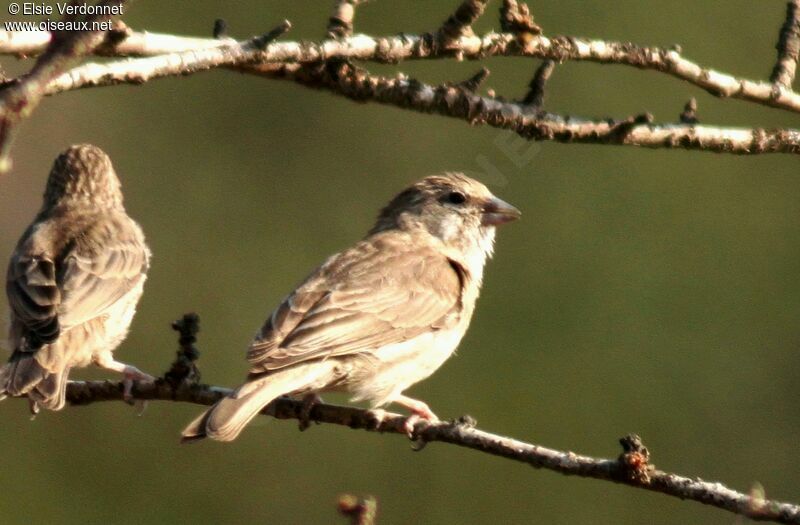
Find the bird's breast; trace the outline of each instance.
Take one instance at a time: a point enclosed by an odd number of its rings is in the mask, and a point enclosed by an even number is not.
[[[453,354],[466,330],[461,324],[455,328],[431,331],[402,342],[386,345],[375,350],[368,359],[352,374],[348,390],[354,393],[354,400],[371,400],[375,406],[390,402],[393,398],[414,384],[430,376]]]

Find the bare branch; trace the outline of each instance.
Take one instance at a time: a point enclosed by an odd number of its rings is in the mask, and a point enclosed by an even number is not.
[[[353,22],[355,14],[355,7],[365,2],[368,0],[338,0],[336,4],[334,14],[330,17],[327,29],[328,38],[335,39],[340,39],[350,37],[353,32]]]
[[[105,29],[92,31],[71,31],[55,32],[44,51],[28,74],[14,82],[5,85],[0,93],[0,174],[9,170],[11,166],[9,153],[16,128],[20,121],[32,113],[45,93],[48,84],[81,56],[89,54],[104,41]],[[88,23],[110,21],[112,15],[104,14],[91,14],[80,21]],[[125,0],[104,0],[97,3],[95,7],[115,9],[121,6]],[[64,20],[77,21],[76,16],[66,15]],[[101,13],[105,10],[99,9]]]
[[[633,44],[562,36],[551,38],[539,35],[521,43],[510,33],[492,33],[482,36],[463,36],[447,44],[437,35],[408,35],[384,38],[359,35],[341,40],[327,40],[317,43],[280,42],[269,45],[264,49],[236,50],[237,44],[229,40],[187,38],[147,33],[133,33],[117,47],[119,55],[151,55],[174,51],[174,56],[161,56],[154,60],[145,59],[80,66],[57,79],[48,87],[48,94],[91,86],[111,85],[123,82],[138,83],[137,79],[189,73],[214,67],[259,63],[311,63],[334,58],[390,63],[413,59],[433,59],[451,57],[454,51],[469,60],[493,56],[526,56],[563,62],[569,60],[625,65],[665,73],[695,85],[717,96],[740,99],[794,112],[800,112],[800,95],[792,90],[769,83],[740,78],[704,67],[683,57],[678,50],[638,46]],[[44,38],[39,32],[20,34],[0,31],[0,54],[34,54]],[[166,64],[170,64],[169,71],[159,75],[157,71],[166,71]]]
[[[513,0],[504,0],[503,5],[500,10],[500,21],[501,27],[504,31],[516,34],[525,38],[525,35],[538,35],[543,31],[535,22],[527,4]]]
[[[537,108],[541,108],[543,104],[545,93],[545,87],[555,67],[555,61],[549,59],[542,62],[537,69],[535,74],[529,85],[529,90],[521,104]]]
[[[275,77],[289,79],[310,87],[323,88],[361,102],[375,102],[426,113],[433,113],[464,120],[472,124],[484,124],[494,127],[511,130],[528,139],[575,143],[630,145],[652,148],[678,148],[742,154],[769,153],[800,153],[800,132],[793,130],[774,130],[712,127],[669,124],[653,125],[648,118],[633,117],[622,120],[589,120],[537,111],[524,105],[478,95],[455,85],[431,86],[403,76],[392,78],[371,75],[362,69],[346,64],[320,66],[314,69],[290,64],[263,68],[262,73]]]
[[[473,35],[472,25],[484,12],[488,0],[464,0],[457,9],[442,25],[437,33],[441,36],[443,43],[448,45],[455,40],[461,37]]]
[[[778,53],[778,58],[770,78],[771,82],[786,88],[790,89],[795,77],[796,70],[798,59],[800,55],[800,0],[791,0],[787,5],[786,19],[784,24],[781,29],[779,40],[776,46]]]
[[[457,84],[457,86],[465,90],[470,92],[474,92],[478,90],[481,85],[486,79],[490,74],[489,68],[482,67],[478,72],[468,79]]]
[[[131,32],[113,46],[100,46],[95,49],[95,54],[101,56],[114,56],[118,57],[139,56],[150,56],[174,53],[185,51],[229,46],[236,41],[231,39],[214,39],[194,37],[178,36],[169,34],[146,32]],[[44,31],[10,31],[0,30],[0,54],[13,55],[22,58],[36,56],[42,53],[49,43],[51,38],[50,32]]]
[[[800,506],[759,498],[732,490],[719,483],[686,477],[659,470],[648,463],[650,456],[642,453],[642,447],[631,447],[631,437],[626,438],[626,449],[618,459],[601,459],[553,449],[478,430],[470,418],[464,417],[457,421],[430,423],[421,420],[415,425],[414,438],[418,443],[418,450],[425,443],[444,442],[565,474],[610,481],[702,503],[759,520],[799,524],[800,520]],[[308,415],[312,421],[345,426],[350,428],[383,433],[405,434],[404,425],[406,417],[389,413],[379,422],[371,411],[352,407],[318,404],[313,407]],[[184,402],[208,406],[229,393],[228,389],[210,386],[183,384],[175,388],[165,381],[159,380],[153,383],[139,383],[134,386],[133,395],[135,399],[151,401],[159,400]],[[105,401],[121,401],[123,397],[123,383],[103,381],[69,382],[66,399],[73,405],[85,405]],[[304,417],[304,402],[280,397],[261,412],[276,418],[300,420]]]
[[[687,124],[698,124],[699,120],[697,116],[697,110],[698,108],[696,99],[693,97],[684,105],[684,111],[680,114],[679,118],[680,122]]]
[[[223,19],[216,19],[214,23],[212,31],[212,35],[214,39],[219,39],[227,37],[227,22]]]

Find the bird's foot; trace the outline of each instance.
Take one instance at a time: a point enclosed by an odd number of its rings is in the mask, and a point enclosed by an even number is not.
[[[298,427],[300,431],[304,431],[311,426],[311,420],[310,416],[314,406],[323,402],[322,398],[317,393],[311,393],[304,396],[302,400],[303,405],[300,414]]]
[[[154,377],[146,373],[131,365],[124,365],[123,373],[123,400],[129,404],[134,405],[132,391],[134,383],[139,381],[150,382],[156,381]],[[140,415],[144,410],[146,405],[143,401],[143,405],[140,410]]]
[[[415,425],[421,421],[431,423],[436,423],[440,419],[436,416],[425,402],[405,396],[400,396],[394,400],[394,402],[407,408],[412,414],[405,419],[403,429],[410,439],[415,439]]]
[[[384,409],[377,408],[373,408],[366,411],[366,415],[369,419],[369,425],[372,430],[378,430],[381,426],[385,420],[388,414]]]

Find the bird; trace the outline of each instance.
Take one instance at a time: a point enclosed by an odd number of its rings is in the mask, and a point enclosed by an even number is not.
[[[125,212],[120,182],[108,155],[95,145],[80,144],[69,147],[56,158],[48,177],[41,209],[19,240],[9,262],[6,281],[6,292],[10,310],[10,325],[8,338],[11,354],[9,361],[0,370],[0,398],[9,396],[27,396],[33,415],[41,408],[60,410],[65,404],[67,380],[71,369],[94,364],[123,374],[125,399],[130,399],[133,380],[154,380],[151,376],[132,366],[114,360],[112,352],[126,337],[145,283],[151,255],[140,226]]]
[[[438,369],[456,349],[469,326],[482,283],[485,261],[492,256],[496,226],[519,219],[520,210],[493,195],[485,185],[461,173],[450,172],[425,177],[400,192],[382,209],[371,231],[355,245],[328,258],[280,303],[256,335],[246,354],[250,369],[245,383],[191,422],[182,433],[183,444],[207,438],[231,442],[262,409],[279,396],[290,395],[314,404],[322,392],[348,392],[353,402],[368,401],[374,411],[393,402],[411,411],[404,427],[409,434],[418,420],[438,421],[437,417],[425,402],[406,396],[403,392]]]

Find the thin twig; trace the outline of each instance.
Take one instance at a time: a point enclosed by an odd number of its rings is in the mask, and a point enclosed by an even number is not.
[[[527,4],[523,2],[518,2],[515,0],[504,0],[500,12],[500,21],[501,27],[504,31],[516,34],[524,39],[531,35],[537,35],[541,33],[543,29],[534,22],[533,16]]]
[[[618,460],[597,458],[552,449],[476,429],[469,417],[457,421],[430,423],[422,421],[415,424],[414,439],[421,443],[441,442],[448,443],[569,475],[605,480],[695,501],[759,520],[800,524],[800,506],[766,499],[757,499],[750,495],[734,491],[719,483],[690,478],[655,469],[639,449],[626,449]],[[372,432],[405,434],[405,416],[389,413],[378,422],[373,412],[353,407],[319,404],[313,407],[308,415],[313,422],[339,425]],[[176,388],[164,381],[135,384],[132,395],[136,399],[150,401],[158,400],[184,402],[208,406],[230,393],[228,389],[204,385],[181,385]],[[85,405],[106,401],[121,401],[123,397],[123,385],[119,382],[99,381],[69,382],[66,399],[73,405]],[[276,418],[298,420],[304,417],[304,402],[280,397],[261,412]],[[639,456],[631,456],[631,452],[637,452]]]
[[[161,34],[133,33],[117,47],[121,56],[143,55],[152,57],[174,48],[175,53],[151,59],[127,60],[122,62],[96,63],[77,67],[49,84],[47,95],[86,87],[135,82],[137,78],[154,78],[186,74],[214,67],[274,63],[312,63],[335,58],[397,64],[403,60],[448,58],[455,53],[466,59],[478,59],[494,56],[520,56],[550,59],[560,62],[571,60],[623,65],[665,73],[699,87],[718,97],[739,99],[794,112],[800,112],[800,95],[789,88],[776,89],[773,83],[740,78],[702,66],[683,57],[678,50],[638,46],[634,44],[563,36],[549,38],[539,34],[522,43],[511,33],[492,33],[482,36],[463,36],[446,44],[439,34],[407,35],[382,38],[360,35],[340,40],[326,40],[318,43],[298,42],[280,42],[269,45],[263,50],[234,50],[237,44],[230,40],[187,38]],[[35,54],[43,37],[38,31],[23,35],[0,31],[0,54]]]
[[[437,32],[441,37],[446,46],[458,38],[473,35],[472,25],[484,12],[488,0],[463,0],[456,10],[442,25]]]
[[[340,39],[352,36],[354,26],[353,24],[356,6],[366,2],[366,0],[338,0],[335,6],[334,12],[330,18],[327,28],[327,36],[331,39]]]
[[[275,77],[289,79],[309,87],[326,89],[360,102],[375,102],[425,113],[432,113],[499,128],[511,130],[528,139],[573,143],[630,145],[652,148],[675,148],[743,154],[770,153],[785,153],[800,154],[800,132],[793,130],[772,130],[667,124],[655,125],[646,119],[635,117],[619,120],[589,120],[537,111],[520,104],[482,96],[451,84],[433,86],[402,76],[391,78],[373,75],[347,64],[338,64],[312,68],[289,65],[267,68],[261,72]]]
[[[536,71],[534,76],[529,85],[529,90],[522,102],[523,105],[527,105],[536,108],[542,108],[545,94],[545,87],[555,67],[556,62],[548,59],[542,62]]]
[[[212,47],[168,55],[104,64],[88,64],[73,69],[50,83],[46,92],[52,94],[79,88],[120,83],[141,83],[154,78],[190,73],[219,66],[238,67],[247,72],[294,80],[305,85],[322,87],[356,100],[380,102],[428,113],[434,113],[513,130],[530,139],[580,143],[635,145],[653,148],[680,148],[744,154],[769,153],[800,153],[800,133],[793,130],[774,130],[665,125],[658,126],[642,125],[626,128],[627,132],[620,135],[619,121],[598,121],[531,112],[519,105],[456,90],[443,90],[401,77],[391,79],[368,75],[345,63],[339,63],[346,69],[334,77],[319,73],[331,68],[310,68],[297,63],[282,64],[273,62],[294,62],[296,58],[314,58],[317,65],[324,56],[337,55],[331,50],[349,42],[345,56],[363,57],[365,50],[360,47],[361,39],[341,42],[327,41],[322,49],[315,50],[315,46],[281,42],[267,45],[262,51],[250,41]],[[391,49],[383,48],[383,52],[391,54]]]
[[[683,112],[680,114],[679,119],[681,123],[690,124],[694,125],[699,123],[699,120],[697,114],[698,107],[696,99],[693,97],[685,104]]]
[[[781,29],[779,38],[776,48],[778,52],[778,58],[770,78],[770,81],[785,88],[791,89],[795,76],[798,59],[800,55],[800,0],[791,0],[787,5],[787,10],[785,22]]]
[[[483,67],[471,77],[455,85],[467,91],[472,92],[476,92],[480,87],[485,80],[489,77],[490,73],[489,68]]]
[[[32,113],[45,93],[49,83],[81,56],[89,54],[97,47],[103,43],[106,30],[90,30],[88,31],[66,31],[54,33],[43,53],[28,73],[13,83],[7,84],[0,93],[0,175],[11,168],[10,150],[18,124]],[[88,15],[80,21],[90,26],[94,23],[100,23],[112,20],[112,15],[102,14],[105,8],[117,8],[123,4],[125,0],[103,0],[95,5],[99,14]],[[66,15],[64,19],[77,20],[76,16]]]

